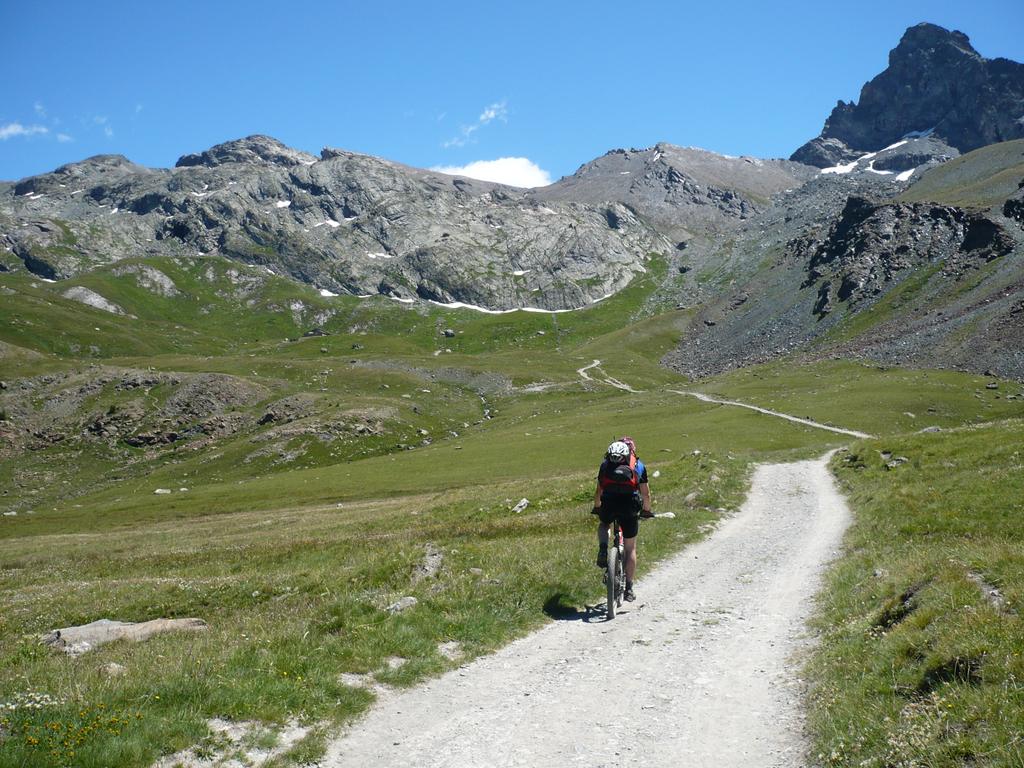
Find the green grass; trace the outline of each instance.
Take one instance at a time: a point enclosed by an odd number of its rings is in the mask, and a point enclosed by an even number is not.
[[[60,703],[4,715],[9,736],[0,746],[5,761],[20,765],[147,765],[157,756],[199,741],[210,716],[278,723],[295,715],[309,722],[346,720],[364,710],[372,696],[337,681],[342,672],[371,673],[393,685],[408,685],[452,665],[437,652],[439,642],[460,641],[468,658],[494,649],[556,615],[598,602],[602,586],[592,565],[594,526],[588,513],[592,482],[585,475],[557,476],[406,497],[388,502],[364,502],[288,511],[252,512],[137,525],[111,536],[101,519],[92,533],[43,535],[0,543],[0,589],[5,597],[0,627],[0,702],[13,701],[19,692],[44,692]],[[651,462],[664,473],[656,484],[659,506],[684,512],[682,496],[698,485],[705,490],[699,505],[676,518],[644,525],[642,567],[696,537],[699,528],[716,517],[715,508],[739,503],[748,467],[744,461],[706,454]],[[36,643],[42,631],[110,615],[126,620],[197,615],[207,618],[211,629],[200,635],[158,637],[141,645],[108,645],[73,661],[59,658]],[[41,736],[52,722],[64,729],[80,727],[80,712],[101,707],[130,721],[115,729],[90,729],[76,745],[74,758],[56,759]],[[413,574],[428,541],[445,554],[440,577],[416,582]],[[384,608],[406,594],[419,598],[418,606],[392,615]],[[409,659],[398,673],[387,672],[383,661],[391,655]],[[128,668],[123,678],[109,679],[102,669],[113,661]],[[525,513],[513,515],[509,509],[524,494],[534,501]]]
[[[894,437],[860,443],[837,455],[832,464],[857,514],[841,561],[835,566],[822,599],[819,626],[824,640],[812,663],[812,723],[824,764],[850,766],[1020,766],[1024,760],[1020,726],[1024,719],[1024,499],[1024,422],[1018,419],[932,434]],[[887,469],[894,456],[908,461]]]
[[[951,371],[919,371],[903,368],[845,361],[832,361],[810,364],[780,362],[734,371],[704,382],[693,388],[701,391],[829,424],[877,435],[912,432],[931,426],[947,427],[1024,415],[1024,386],[1015,382],[997,382],[998,389],[989,389],[992,378]]]
[[[877,301],[860,311],[850,312],[824,335],[818,343],[825,344],[834,341],[848,341],[864,334],[883,323],[904,318],[915,305],[922,303],[922,296],[930,286],[933,279],[942,271],[943,263],[936,263],[923,266],[888,291]],[[935,308],[935,302],[931,302],[928,307]],[[949,301],[951,297],[947,295],[945,299]]]
[[[1,443],[0,486],[11,491],[2,502],[19,515],[0,518],[0,705],[39,694],[41,709],[19,706],[0,715],[0,764],[149,766],[156,757],[199,742],[214,750],[205,723],[212,717],[280,724],[292,718],[317,725],[311,736],[275,765],[315,760],[332,727],[367,710],[373,695],[338,680],[342,673],[364,674],[392,685],[412,685],[453,665],[436,650],[440,642],[458,641],[470,659],[558,617],[577,616],[600,598],[602,588],[593,566],[592,478],[605,444],[625,432],[634,435],[651,470],[656,510],[676,512],[677,518],[645,524],[641,539],[641,570],[677,550],[743,497],[752,463],[818,455],[848,442],[843,436],[667,392],[693,386],[658,364],[691,319],[691,312],[659,311],[665,263],[652,258],[648,274],[597,306],[574,313],[493,315],[378,299],[322,298],[314,290],[216,257],[138,260],[172,277],[180,293],[166,298],[139,287],[134,276],[102,268],[79,280],[135,317],[115,316],[60,298],[63,288],[12,273],[0,275],[0,351],[11,388],[0,393],[0,407],[12,413],[26,403],[65,439],[15,454]],[[840,362],[800,365],[787,361],[732,373],[700,384],[704,391],[893,438],[929,425],[951,427],[1022,415],[1010,383],[990,391],[986,379],[949,372],[908,371]],[[104,413],[146,406],[138,431],[160,427],[159,410],[195,373],[220,373],[260,394],[224,412],[248,420],[237,433],[208,443],[194,436],[164,448],[144,449],[88,438],[88,424]],[[200,616],[211,625],[205,633],[106,646],[73,660],[54,655],[36,642],[44,631],[106,617],[124,620]],[[142,392],[103,384],[66,414],[59,405],[94,378],[153,369],[181,380]],[[316,426],[309,434],[273,439],[275,426],[257,423],[272,403],[295,395],[308,399],[309,412],[287,426]],[[415,579],[428,543],[445,556],[437,579]],[[380,433],[358,435],[340,426],[365,413],[379,414]],[[407,594],[420,600],[412,610],[392,615],[386,607]],[[588,384],[576,372],[596,359],[603,361]],[[626,393],[601,381],[608,375],[642,391]],[[114,679],[103,670],[114,661],[128,673]],[[518,516],[509,510],[524,495],[532,503]],[[315,324],[331,335],[300,339]],[[408,659],[397,671],[386,666],[391,655]],[[334,428],[331,440],[310,436]],[[18,393],[31,377],[31,396]]]
[[[0,340],[29,349],[74,357],[119,358],[168,354],[218,355],[246,349],[274,348],[286,338],[294,339],[310,328],[322,327],[333,335],[317,340],[338,354],[356,342],[365,345],[367,355],[431,355],[440,348],[467,355],[506,350],[557,350],[621,328],[625,318],[640,319],[645,302],[667,270],[663,259],[651,258],[647,273],[620,292],[591,308],[566,314],[524,313],[493,315],[423,304],[412,307],[383,298],[321,297],[314,289],[220,257],[206,256],[177,260],[169,258],[127,259],[75,279],[55,284],[43,283],[21,273],[0,273],[0,286],[10,292],[0,306]],[[178,294],[164,297],[137,284],[134,274],[116,274],[131,265],[156,268],[174,281]],[[121,317],[62,298],[60,294],[72,285],[83,285],[112,301],[134,317]],[[448,340],[440,334],[446,327],[457,331],[456,337]],[[296,314],[290,307],[296,300],[304,307]]]
[[[927,171],[898,199],[909,202],[932,202],[978,209],[985,209],[999,205],[1018,190],[1018,184],[1024,176],[1024,140],[1016,140],[985,146]]]

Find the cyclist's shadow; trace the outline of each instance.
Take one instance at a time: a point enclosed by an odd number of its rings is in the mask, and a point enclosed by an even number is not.
[[[543,608],[544,613],[557,621],[582,621],[588,623],[597,620],[603,621],[607,619],[603,607],[586,605],[583,610],[567,602],[567,596],[561,592],[555,592],[545,602]]]

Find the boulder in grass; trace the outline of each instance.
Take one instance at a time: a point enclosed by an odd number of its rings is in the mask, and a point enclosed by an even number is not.
[[[40,642],[52,648],[74,656],[84,653],[100,645],[119,640],[142,641],[160,633],[176,631],[201,631],[207,628],[206,622],[197,618],[183,618],[181,619],[156,619],[140,623],[124,622],[102,619],[84,625],[53,630],[40,638]]]
[[[73,286],[62,293],[64,297],[113,314],[122,315],[127,314],[121,307],[95,292],[82,286]]]

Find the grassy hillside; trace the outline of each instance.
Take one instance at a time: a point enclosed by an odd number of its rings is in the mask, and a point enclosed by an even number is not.
[[[825,640],[814,661],[813,722],[824,764],[850,766],[1020,766],[1024,755],[1020,739],[1024,710],[1024,629],[1020,615],[1024,604],[1024,478],[1024,422],[1016,419],[940,432],[858,443],[836,457],[832,465],[856,510],[856,523],[847,538],[847,554],[835,568],[824,596],[820,626]]]
[[[677,514],[643,526],[641,570],[696,538],[743,497],[752,463],[818,454],[849,441],[839,435],[671,393],[692,385],[658,365],[692,315],[661,310],[654,299],[662,264],[621,294],[574,313],[491,315],[376,299],[323,297],[311,289],[213,256],[184,261],[140,260],[88,275],[78,282],[122,308],[118,316],[61,297],[67,284],[50,284],[15,274],[0,274],[0,346],[7,389],[0,390],[0,505],[0,557],[0,763],[16,765],[149,766],[157,757],[199,742],[218,748],[206,725],[209,718],[306,723],[313,730],[284,762],[310,760],[330,727],[367,709],[374,695],[358,680],[408,686],[457,663],[441,650],[457,642],[461,660],[485,653],[555,617],[585,615],[601,596],[589,509],[595,468],[608,441],[627,432],[635,436],[652,472],[655,509]],[[899,440],[922,427],[988,423],[1023,414],[1016,387],[960,374],[886,369],[836,361],[807,367],[780,362],[700,383],[703,390]],[[129,621],[198,615],[210,625],[204,633],[162,636],[138,645],[118,643],[69,660],[38,645],[40,634],[105,617]],[[403,596],[419,601],[401,613],[387,609]],[[155,269],[175,287],[155,290]],[[525,512],[511,512],[521,497],[531,501]],[[330,335],[303,338],[314,327]]]
[[[899,199],[908,202],[931,202],[977,209],[985,209],[998,205],[1017,192],[1019,184],[1024,177],[1024,139],[985,146],[928,170]]]
[[[781,362],[734,371],[699,384],[696,388],[704,392],[876,435],[913,432],[930,427],[948,427],[1024,415],[1024,385],[952,371],[918,371],[898,367],[843,361],[828,361],[812,364]]]

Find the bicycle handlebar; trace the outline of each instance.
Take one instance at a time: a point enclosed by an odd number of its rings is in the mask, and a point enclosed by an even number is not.
[[[652,519],[659,516],[652,511],[650,512],[641,512],[638,516],[642,519]],[[594,515],[599,515],[599,508],[593,507],[590,513]]]

